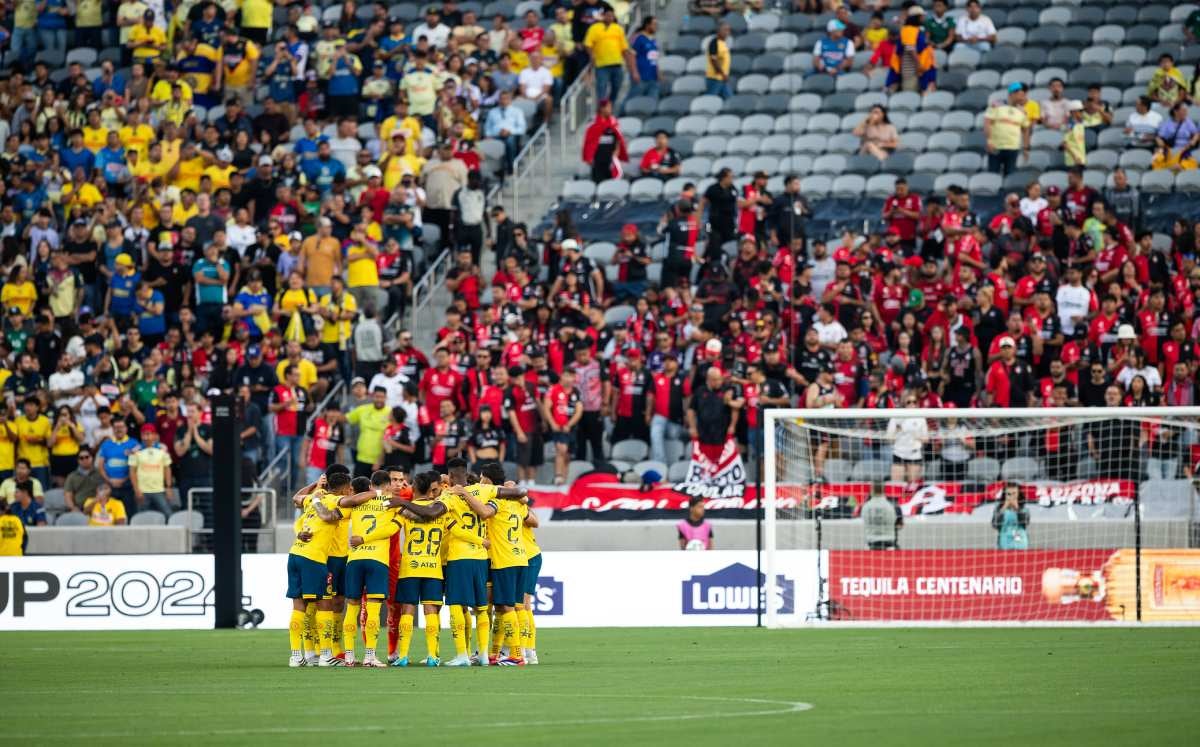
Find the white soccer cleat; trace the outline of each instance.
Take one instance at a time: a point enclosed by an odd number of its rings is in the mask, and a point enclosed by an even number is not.
[[[387,664],[381,661],[372,653],[368,653],[364,658],[362,665],[363,667],[378,668],[386,668]]]
[[[468,667],[472,666],[470,659],[471,658],[464,654],[460,654],[440,665],[444,667]]]
[[[509,657],[509,649],[507,645],[503,645],[500,650],[499,657],[501,659]]]
[[[289,663],[288,664],[290,668],[297,668],[305,666],[306,663],[304,657],[298,654],[292,654],[289,659]]]
[[[345,666],[351,667],[356,666],[355,654],[351,651],[346,651],[344,655],[344,660]]]
[[[537,665],[538,663],[537,653],[535,649],[525,649],[525,654],[524,658],[527,665]]]
[[[320,660],[319,655],[313,654],[311,655],[306,655],[304,659],[305,666],[318,666]]]

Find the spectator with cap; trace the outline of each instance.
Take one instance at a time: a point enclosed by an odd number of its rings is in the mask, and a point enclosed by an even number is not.
[[[603,99],[598,102],[596,117],[589,125],[584,134],[582,160],[591,167],[591,179],[597,183],[615,178],[621,178],[623,171],[621,163],[629,160],[625,139],[617,118],[613,116],[611,100]]]
[[[822,73],[835,76],[851,71],[855,52],[854,42],[844,35],[846,27],[843,22],[835,18],[830,20],[826,26],[826,35],[816,42],[812,53],[813,59],[814,73]]]
[[[961,44],[965,47],[983,53],[990,51],[996,42],[997,32],[991,18],[982,13],[982,7],[979,0],[968,0],[965,14],[958,17],[955,29],[956,42]]]
[[[1019,83],[1013,83],[1008,88],[1007,102],[994,104],[985,111],[984,126],[989,170],[1004,175],[1016,170],[1018,157],[1023,152],[1027,158],[1030,148],[1032,127],[1025,109],[1021,103],[1024,87]]]
[[[1032,371],[1028,363],[1017,357],[1015,341],[1010,335],[1003,335],[996,341],[1000,352],[999,358],[992,362],[987,373],[984,391],[989,407],[1026,407],[1033,406],[1034,386]]]

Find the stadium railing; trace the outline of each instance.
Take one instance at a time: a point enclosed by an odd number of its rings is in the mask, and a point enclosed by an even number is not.
[[[256,528],[243,528],[243,534],[258,535],[258,552],[274,552],[274,530],[277,500],[279,495],[275,488],[257,486],[241,488],[242,508],[249,506],[257,495],[262,495],[261,509],[261,518],[260,526]],[[214,530],[211,526],[202,526],[198,527],[185,523],[187,552],[196,552],[195,540],[197,536],[211,535]],[[196,499],[198,495],[207,494],[211,505],[213,488],[209,487],[199,487],[188,490],[186,508],[188,512],[196,512]],[[263,537],[270,538],[264,544]]]

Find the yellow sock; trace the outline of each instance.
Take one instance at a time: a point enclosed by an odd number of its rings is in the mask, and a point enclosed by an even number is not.
[[[292,609],[289,625],[289,639],[290,649],[293,655],[298,655],[302,654],[304,629],[305,611]]]
[[[344,612],[339,612],[335,610],[330,612],[331,618],[331,624],[333,625],[332,644],[332,654],[337,657],[345,652],[342,643],[342,638],[338,631],[341,627]],[[353,650],[353,640],[351,639],[350,644],[352,652]]]
[[[531,633],[531,612],[523,605],[517,605],[516,610],[518,621],[520,644],[522,650],[532,648],[530,641]]]
[[[375,655],[378,645],[378,640],[381,624],[382,604],[368,604],[366,612],[367,614],[365,625],[366,638],[364,656],[371,656]]]
[[[439,638],[440,634],[440,615],[437,613],[425,613],[425,636],[427,647],[427,655],[435,659],[440,658],[439,654],[440,644]]]
[[[482,657],[489,654],[490,628],[491,622],[487,609],[481,609],[476,615],[476,632],[478,647],[478,651]]]
[[[332,655],[333,640],[335,636],[334,612],[330,611],[318,610],[316,613],[316,625],[319,641],[319,649],[322,657]]]
[[[495,612],[493,607],[491,617],[491,626],[490,631],[491,637],[490,652],[492,656],[498,656],[503,640],[501,625],[501,616]]]
[[[537,647],[537,628],[534,615],[532,609],[527,609],[526,611],[528,628],[529,628],[529,644],[528,648],[535,651]]]
[[[408,657],[413,632],[414,622],[412,614],[405,613],[400,616],[399,630],[398,655],[402,658]]]
[[[341,636],[344,651],[354,654],[355,649],[355,645],[358,629],[358,624],[360,612],[360,604],[355,603],[347,603],[342,625]]]
[[[317,626],[316,619],[317,607],[315,602],[308,602],[305,609],[303,627],[303,638],[306,650],[310,653],[315,654],[319,653],[319,632]]]
[[[503,630],[504,642],[507,646],[509,650],[508,658],[517,659],[523,659],[523,653],[520,646],[519,627],[518,616],[515,610],[510,610],[501,614],[501,626]]]
[[[450,625],[455,648],[456,656],[461,656],[469,653],[467,647],[466,608],[459,605],[454,605],[450,607]]]

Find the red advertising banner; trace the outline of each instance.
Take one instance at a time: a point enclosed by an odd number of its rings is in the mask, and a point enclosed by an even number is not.
[[[703,497],[708,511],[734,518],[757,507],[757,489],[753,483],[694,480],[672,484],[665,481],[642,491],[635,483],[623,483],[616,474],[591,473],[582,476],[565,489],[530,491],[538,506],[564,511],[581,512],[579,518],[632,518],[646,518],[644,512],[684,511],[692,497]],[[959,482],[934,482],[914,486],[892,483],[884,484],[885,494],[899,505],[905,515],[969,513],[980,504],[999,500],[1002,484],[979,485]],[[823,511],[828,518],[852,517],[870,496],[872,485],[866,482],[811,484],[782,484],[778,486],[778,504],[781,510],[803,508]],[[1136,483],[1126,480],[1099,479],[1055,484],[1021,484],[1025,502],[1045,506],[1072,504],[1090,505],[1111,502],[1132,502],[1137,489]]]
[[[948,621],[1055,621],[1136,620],[1136,597],[1131,586],[1132,550],[1081,549],[1077,550],[1013,550],[829,551],[829,587],[833,619],[847,620]]]

